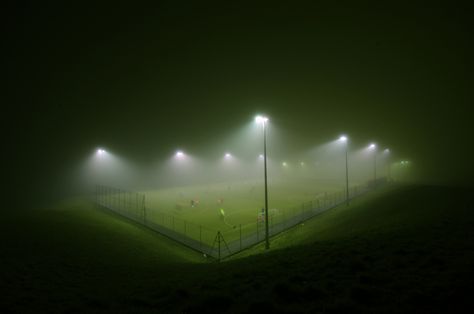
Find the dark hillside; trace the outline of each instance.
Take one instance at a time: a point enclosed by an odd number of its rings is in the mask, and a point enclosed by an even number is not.
[[[463,313],[473,307],[474,249],[474,219],[471,190],[433,186],[409,186],[393,188],[370,195],[346,208],[337,208],[273,240],[273,250],[265,254],[256,254],[217,264],[204,262],[201,257],[141,228],[81,204],[54,210],[37,211],[28,215],[14,215],[2,221],[1,285],[3,313],[50,312],[208,312],[343,313]],[[251,253],[259,252],[261,248],[254,248]]]

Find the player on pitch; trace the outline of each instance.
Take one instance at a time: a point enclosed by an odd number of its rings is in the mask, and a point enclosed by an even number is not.
[[[220,216],[222,221],[226,220],[225,219],[225,212],[223,208],[220,208]]]

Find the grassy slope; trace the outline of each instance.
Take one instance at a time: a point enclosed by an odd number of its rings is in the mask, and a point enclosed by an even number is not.
[[[350,312],[457,312],[459,308],[472,305],[469,298],[473,291],[474,247],[474,220],[471,191],[443,187],[412,186],[394,188],[370,194],[348,207],[341,207],[326,213],[316,219],[280,236],[272,241],[272,250],[261,256],[261,246],[221,264],[202,263],[200,256],[148,231],[81,204],[65,204],[61,209],[14,214],[2,220],[2,246],[0,282],[3,291],[0,305],[21,313],[42,311],[93,312],[147,312],[151,311],[234,312],[256,311],[345,313]]]
[[[2,240],[0,285],[2,289],[1,305],[5,308],[15,309],[15,312],[22,313],[27,311],[64,312],[98,310],[108,308],[110,300],[124,299],[126,304],[131,291],[142,284],[149,285],[147,273],[160,273],[166,283],[178,281],[177,274],[181,272],[188,273],[189,263],[202,262],[202,256],[167,239],[98,209],[86,202],[78,201],[60,205],[58,209],[52,209],[20,212],[3,216],[1,234]],[[159,282],[155,287],[159,288]]]

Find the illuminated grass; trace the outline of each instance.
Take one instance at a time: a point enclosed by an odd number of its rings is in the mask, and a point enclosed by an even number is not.
[[[263,222],[258,223],[258,217],[263,207],[263,182],[255,181],[236,182],[171,188],[159,190],[145,191],[147,208],[147,219],[199,240],[200,233],[206,238],[202,240],[212,245],[216,232],[220,231],[227,235],[226,240],[231,241],[240,237],[240,229],[243,235],[256,232],[259,227],[263,236]],[[302,203],[324,197],[325,193],[341,192],[344,188],[341,184],[316,181],[280,181],[270,182],[269,197],[269,212],[270,224],[279,222],[293,215],[297,214],[301,207]],[[220,208],[225,209],[225,219],[223,220],[220,214]],[[191,200],[198,201],[192,206]]]
[[[234,226],[255,224],[259,213],[264,206],[263,193],[263,183],[256,181],[239,182],[212,184],[201,186],[180,187],[150,191],[145,191],[147,203],[147,214],[150,219],[158,219],[160,213],[171,215],[205,227],[223,231],[230,229]],[[306,202],[322,196],[326,192],[330,193],[342,191],[344,187],[340,184],[334,184],[318,182],[293,182],[280,181],[270,183],[269,194],[269,211],[277,214]],[[219,212],[220,207],[224,209],[226,214],[226,221],[222,221]],[[197,200],[199,203],[192,207],[191,200]]]

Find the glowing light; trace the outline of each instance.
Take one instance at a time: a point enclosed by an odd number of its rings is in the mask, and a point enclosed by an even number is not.
[[[376,144],[372,143],[371,143],[368,148],[371,149],[375,149],[376,148]]]
[[[177,151],[175,155],[175,156],[179,158],[183,158],[184,157],[184,153],[181,151]]]
[[[264,123],[268,122],[268,118],[263,116],[257,116],[255,119],[256,122],[260,124],[266,124]]]
[[[282,162],[282,166],[286,167],[287,165],[287,163],[286,162]]]
[[[390,151],[387,147],[384,151],[384,153],[390,153]]]
[[[233,156],[229,153],[225,153],[224,157],[227,159],[229,159]]]
[[[103,155],[107,152],[103,149],[99,148],[98,150],[97,148],[97,154],[99,155]]]
[[[264,159],[264,155],[262,154],[260,154],[259,157],[259,159],[263,160]]]
[[[340,136],[339,140],[344,142],[347,141],[347,137],[343,135],[341,136]]]

